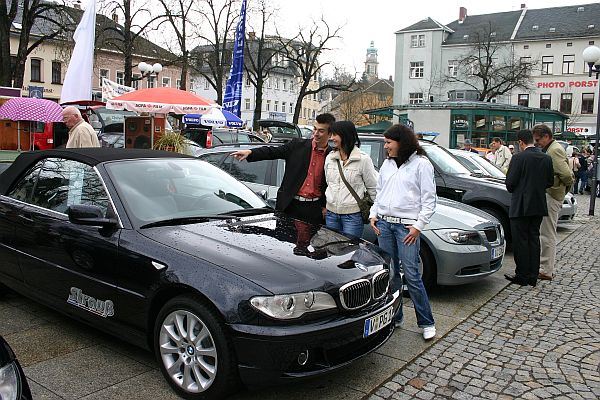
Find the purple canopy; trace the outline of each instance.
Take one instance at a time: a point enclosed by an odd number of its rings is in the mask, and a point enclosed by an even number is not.
[[[60,105],[50,100],[33,98],[20,97],[10,99],[0,107],[0,119],[4,119],[16,121],[58,122],[62,122],[62,109]]]

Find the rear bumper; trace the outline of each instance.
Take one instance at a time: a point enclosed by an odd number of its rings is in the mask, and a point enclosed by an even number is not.
[[[238,360],[240,377],[246,385],[259,385],[283,383],[287,381],[317,376],[343,367],[379,348],[390,338],[394,330],[393,322],[367,338],[363,338],[365,320],[392,306],[396,312],[401,303],[400,291],[388,298],[386,304],[373,310],[348,317],[341,316],[331,321],[289,326],[264,326],[230,325],[234,332],[233,342]],[[299,355],[308,353],[308,359],[303,366],[299,361]]]

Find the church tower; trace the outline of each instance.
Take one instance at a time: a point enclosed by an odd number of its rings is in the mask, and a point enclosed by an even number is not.
[[[377,54],[377,50],[374,46],[374,41],[370,41],[370,46],[367,50],[364,73],[369,80],[374,79],[378,79],[378,67]]]

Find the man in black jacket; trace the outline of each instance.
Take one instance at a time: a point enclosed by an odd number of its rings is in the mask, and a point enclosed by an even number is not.
[[[313,223],[323,223],[323,210],[325,206],[325,191],[326,185],[324,173],[324,166],[325,158],[330,150],[328,143],[330,126],[336,121],[332,114],[327,113],[316,116],[312,139],[294,140],[280,146],[264,146],[250,150],[242,150],[234,152],[232,156],[241,161],[245,159],[249,162],[265,160],[282,159],[286,160],[284,176],[277,195],[276,209],[284,212],[294,218]]]
[[[516,267],[515,275],[504,275],[510,282],[523,286],[527,285],[536,286],[540,265],[540,227],[543,216],[548,215],[545,193],[547,188],[553,186],[554,178],[552,159],[538,148],[534,147],[532,133],[528,130],[520,130],[517,135],[518,143],[521,151],[514,155],[510,163],[506,179],[507,190],[512,194],[509,216],[513,235],[513,250]]]

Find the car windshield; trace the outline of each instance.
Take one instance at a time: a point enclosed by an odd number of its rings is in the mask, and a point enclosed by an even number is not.
[[[291,127],[283,126],[272,126],[267,128],[274,137],[298,137],[298,133],[296,129]]]
[[[429,159],[440,169],[444,172],[450,174],[469,174],[472,173],[453,156],[445,149],[440,146],[431,144],[424,142],[419,143],[425,150]]]
[[[234,213],[240,210],[266,208],[265,202],[243,184],[218,168],[204,161],[192,159],[160,158],[162,159],[144,159],[110,162],[105,165],[129,216],[140,226],[159,221],[200,217]]]
[[[111,110],[104,107],[101,107],[97,109],[96,108],[95,113],[99,115],[105,126],[112,124],[123,124],[126,116],[132,116],[137,114],[129,111]]]
[[[479,156],[474,157],[470,157],[470,159],[477,163],[480,168],[484,170],[487,174],[495,178],[505,179],[506,175],[499,169],[488,161]]]

